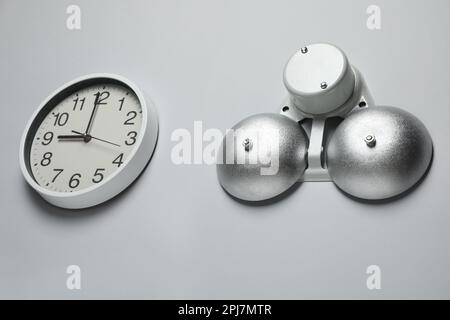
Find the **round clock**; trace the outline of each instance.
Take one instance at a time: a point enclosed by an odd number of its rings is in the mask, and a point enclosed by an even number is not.
[[[145,99],[141,91],[130,81],[120,76],[109,74],[93,74],[78,78],[62,86],[49,96],[35,111],[27,125],[20,145],[20,163],[23,174],[28,184],[50,203],[59,207],[75,209],[90,207],[101,203],[117,195],[133,182],[145,168],[151,157],[156,146],[158,135],[158,124],[156,111],[151,101]]]

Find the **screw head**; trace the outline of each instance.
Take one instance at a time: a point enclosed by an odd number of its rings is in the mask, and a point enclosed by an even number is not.
[[[364,139],[364,140],[368,147],[374,147],[376,143],[376,140],[374,135],[372,134],[367,135]]]
[[[327,84],[326,82],[322,82],[320,85],[321,89],[326,89],[328,85]]]
[[[301,49],[301,53],[304,54],[306,54],[308,52],[308,48],[306,47],[302,47]]]
[[[253,145],[252,141],[250,140],[252,139],[246,138],[245,138],[242,144],[244,146],[245,150],[246,151],[250,151],[252,149]]]

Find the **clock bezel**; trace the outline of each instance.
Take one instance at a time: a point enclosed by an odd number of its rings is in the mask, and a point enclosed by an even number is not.
[[[136,85],[125,77],[116,74],[106,73],[94,73],[77,78],[64,84],[49,95],[34,112],[27,124],[21,139],[19,160],[21,169],[27,183],[47,201],[56,206],[69,209],[78,209],[90,207],[100,204],[114,197],[123,191],[135,181],[150,161],[157,144],[159,128],[158,123],[158,118],[155,107],[152,101],[142,93]],[[123,163],[122,166],[109,175],[100,183],[83,189],[71,192],[59,192],[47,189],[37,183],[32,172],[30,162],[30,150],[36,131],[43,120],[54,107],[69,95],[85,87],[97,84],[102,85],[110,83],[124,86],[135,94],[142,108],[142,121],[139,135],[135,146]]]

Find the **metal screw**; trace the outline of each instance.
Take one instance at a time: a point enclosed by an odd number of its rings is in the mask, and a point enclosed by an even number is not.
[[[376,141],[375,136],[372,134],[370,134],[366,136],[364,140],[368,147],[374,147],[376,143]]]
[[[326,82],[322,82],[320,85],[321,89],[326,89],[328,85],[327,84]]]
[[[245,138],[242,144],[247,152],[250,151],[253,145],[252,141],[248,138]]]
[[[306,54],[308,52],[308,48],[306,47],[302,47],[301,49],[301,53]]]

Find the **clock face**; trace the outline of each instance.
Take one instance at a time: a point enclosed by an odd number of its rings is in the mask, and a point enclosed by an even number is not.
[[[35,126],[35,132],[31,132],[32,139],[29,152],[29,166],[35,181],[42,187],[49,190],[63,193],[79,191],[100,184],[117,171],[122,169],[131,153],[138,145],[142,124],[142,107],[137,96],[129,87],[116,83],[98,83],[85,85],[69,93],[47,110],[43,110],[44,114]]]

